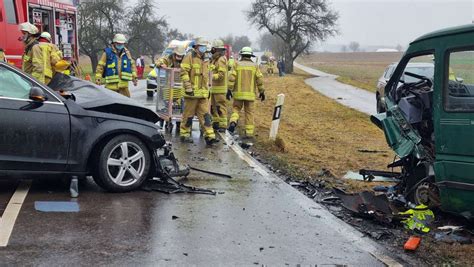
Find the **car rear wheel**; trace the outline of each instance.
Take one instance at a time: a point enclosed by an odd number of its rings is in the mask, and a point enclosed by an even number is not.
[[[134,136],[130,135],[121,135],[113,138],[105,145],[99,155],[94,178],[98,185],[111,192],[127,192],[139,188],[144,181],[148,176],[151,164],[151,158],[150,153],[146,145],[140,140]]]

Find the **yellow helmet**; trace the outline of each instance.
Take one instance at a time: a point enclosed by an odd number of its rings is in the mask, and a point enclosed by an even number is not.
[[[62,72],[66,70],[67,70],[70,65],[70,62],[67,61],[63,59],[59,61],[55,64],[54,69],[56,69],[54,70],[58,72]]]
[[[217,39],[213,41],[212,47],[218,49],[225,49],[224,42],[222,40],[218,39]]]
[[[124,44],[127,42],[127,39],[124,34],[122,34],[118,33],[117,35],[116,33],[113,39],[114,44],[115,43]]]
[[[42,38],[47,39],[50,43],[52,39],[52,38],[50,34],[51,33],[46,32],[42,32],[40,36]]]
[[[24,22],[19,25],[20,32],[21,31],[27,32],[33,35],[38,33],[39,32],[38,28],[34,25],[28,22]]]

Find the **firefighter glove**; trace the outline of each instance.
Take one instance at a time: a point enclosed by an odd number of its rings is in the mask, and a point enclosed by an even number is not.
[[[226,99],[230,101],[233,96],[232,91],[231,90],[227,90]]]
[[[264,99],[265,101],[265,94],[266,93],[262,92],[259,94],[259,97],[263,103]]]

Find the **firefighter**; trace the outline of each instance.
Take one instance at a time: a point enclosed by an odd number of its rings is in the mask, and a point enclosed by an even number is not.
[[[228,128],[229,133],[233,133],[237,125],[239,118],[239,113],[243,108],[245,116],[245,137],[252,138],[254,135],[255,130],[254,121],[254,110],[257,91],[262,102],[265,100],[265,96],[263,84],[263,75],[257,65],[251,59],[254,55],[252,49],[249,47],[243,47],[239,53],[241,58],[236,64],[229,78],[229,89],[227,93],[227,99],[234,98],[233,107],[233,112],[230,119],[230,124]]]
[[[137,77],[137,72],[136,67],[130,52],[125,46],[127,40],[124,34],[116,34],[113,39],[113,42],[111,47],[106,48],[99,61],[96,72],[96,83],[101,86],[103,77],[105,80],[105,87],[116,92],[128,97],[130,97],[130,92],[128,88],[130,80],[136,87],[138,82]]]
[[[175,47],[172,54],[168,55],[166,55],[160,58],[155,62],[156,66],[163,68],[179,68],[184,56],[185,56],[186,52],[185,48],[181,46],[176,46],[178,47]]]
[[[44,84],[48,85],[50,82],[55,72],[55,68],[56,64],[60,62],[62,58],[62,53],[56,45],[51,43],[51,35],[47,32],[42,32],[38,40],[39,41],[38,46],[40,47],[41,53],[33,58],[33,65],[35,65],[35,70],[31,75]]]
[[[23,36],[20,38],[25,46],[24,48],[24,52],[22,56],[22,68],[24,72],[29,74],[33,74],[34,72],[38,73],[42,70],[37,70],[38,64],[34,65],[33,62],[33,58],[37,57],[42,54],[39,46],[37,46],[38,42],[37,39],[39,36],[39,32],[37,27],[29,22],[19,24],[19,28]]]
[[[231,71],[232,71],[233,68],[235,63],[234,58],[231,54],[230,57],[228,61],[228,70]]]
[[[195,114],[198,118],[205,138],[206,144],[211,145],[218,141],[212,128],[212,118],[208,111],[209,83],[209,62],[204,61],[206,51],[208,42],[203,38],[197,38],[194,45],[194,49],[184,57],[181,66],[181,74],[180,74],[185,90],[183,119],[185,123],[181,123],[180,133],[181,141],[193,143],[191,136],[193,118]]]
[[[5,53],[3,49],[4,48],[0,48],[0,62],[7,62]]]
[[[225,56],[225,49],[223,40],[216,39],[213,44],[211,50],[212,55],[210,65],[210,69],[212,72],[212,84],[210,92],[211,92],[211,111],[213,119],[213,126],[214,130],[218,131],[225,132],[227,126],[227,106],[226,95],[228,87],[228,66],[227,59]]]

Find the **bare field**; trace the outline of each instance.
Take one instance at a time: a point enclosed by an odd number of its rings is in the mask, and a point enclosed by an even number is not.
[[[263,157],[281,170],[289,170],[290,174],[303,179],[316,179],[321,170],[325,169],[339,179],[349,170],[357,171],[362,168],[371,169],[386,169],[386,165],[393,159],[393,154],[386,144],[385,138],[382,132],[370,122],[367,115],[346,107],[318,93],[304,83],[305,78],[312,77],[300,71],[295,74],[283,77],[271,76],[265,79],[267,101],[257,103],[256,125],[258,134],[256,148]],[[268,137],[272,114],[277,95],[283,92],[286,96],[281,119],[278,144],[268,141]],[[346,188],[355,190],[365,186],[364,183],[345,182]],[[364,153],[363,150],[378,151],[378,153]]]
[[[358,52],[356,53],[313,53],[299,58],[298,62],[304,65],[315,68],[322,71],[340,76],[338,79],[341,82],[374,92],[376,91],[377,81],[389,64],[399,61],[403,54],[401,53],[387,53],[365,52]]]

